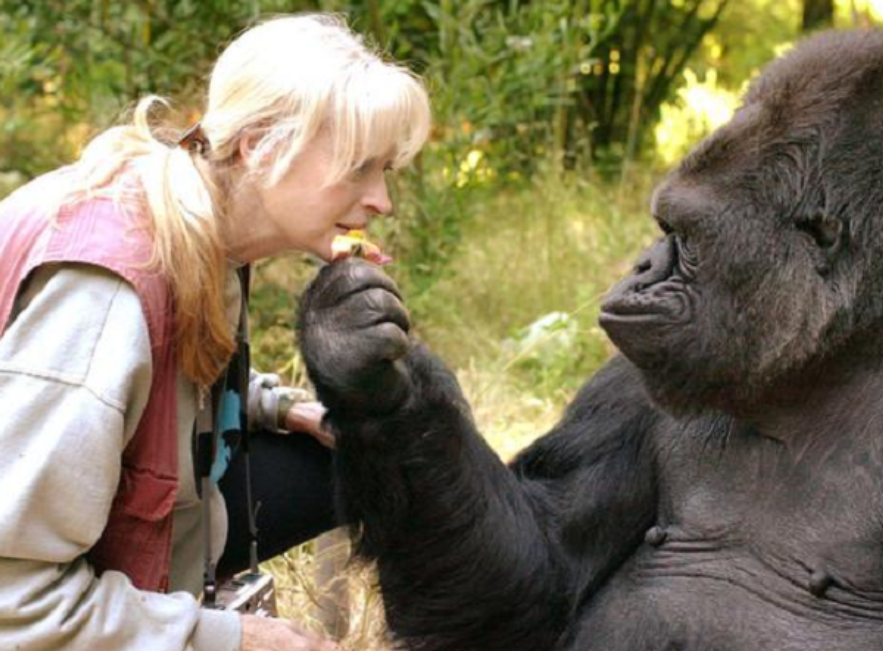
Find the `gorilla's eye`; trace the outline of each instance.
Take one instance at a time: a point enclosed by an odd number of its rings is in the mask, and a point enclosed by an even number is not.
[[[664,235],[667,236],[673,233],[674,229],[666,221],[662,219],[657,217],[656,220],[658,226]]]
[[[825,214],[821,212],[808,218],[799,220],[796,224],[797,229],[810,237],[819,248],[828,249],[836,245],[839,241],[842,229],[842,224],[839,220],[830,218]]]

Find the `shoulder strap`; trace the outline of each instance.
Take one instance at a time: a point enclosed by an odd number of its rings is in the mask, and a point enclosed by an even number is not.
[[[215,462],[221,431],[221,411],[224,407],[224,401],[230,391],[238,395],[239,428],[242,452],[245,456],[246,484],[246,494],[250,540],[250,571],[258,572],[256,509],[253,501],[250,462],[249,427],[247,413],[247,403],[250,366],[250,349],[248,331],[248,301],[250,278],[250,268],[246,265],[238,270],[241,291],[240,314],[236,337],[236,350],[223,374],[213,386],[211,408],[202,411],[197,421],[198,435],[197,465],[202,504],[204,551],[204,579],[203,604],[210,608],[216,606],[217,592],[216,572],[211,545],[211,509],[207,498],[212,480],[212,468]]]

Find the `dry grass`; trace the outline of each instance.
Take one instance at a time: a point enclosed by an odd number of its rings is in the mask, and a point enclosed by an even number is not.
[[[375,585],[373,568],[349,561],[349,546],[341,529],[288,552],[264,565],[276,578],[280,616],[294,620],[309,630],[339,641],[347,651],[391,651],[391,646],[386,638],[386,629],[381,599]],[[328,567],[335,569],[333,581],[327,581]]]

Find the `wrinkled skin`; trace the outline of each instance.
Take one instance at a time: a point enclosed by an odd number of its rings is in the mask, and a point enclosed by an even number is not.
[[[305,297],[300,323],[303,354],[339,441],[337,472],[341,510],[358,536],[359,554],[377,562],[391,630],[403,648],[425,651],[862,651],[883,648],[883,221],[883,34],[871,32],[816,37],[772,65],[752,87],[735,118],[695,149],[655,193],[651,208],[663,234],[603,304],[601,323],[622,352],[588,382],[553,429],[506,467],[480,438],[455,379],[439,360],[408,336],[408,320],[397,291],[378,268],[356,260],[323,269]]]

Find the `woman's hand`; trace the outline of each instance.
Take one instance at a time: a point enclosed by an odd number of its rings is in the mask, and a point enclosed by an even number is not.
[[[342,651],[339,646],[314,634],[304,631],[293,623],[286,620],[266,618],[253,615],[241,615],[242,638],[240,651]]]
[[[284,429],[293,432],[302,432],[312,436],[324,446],[332,449],[336,446],[333,434],[322,428],[322,418],[327,411],[321,403],[314,401],[294,403],[284,418]]]

